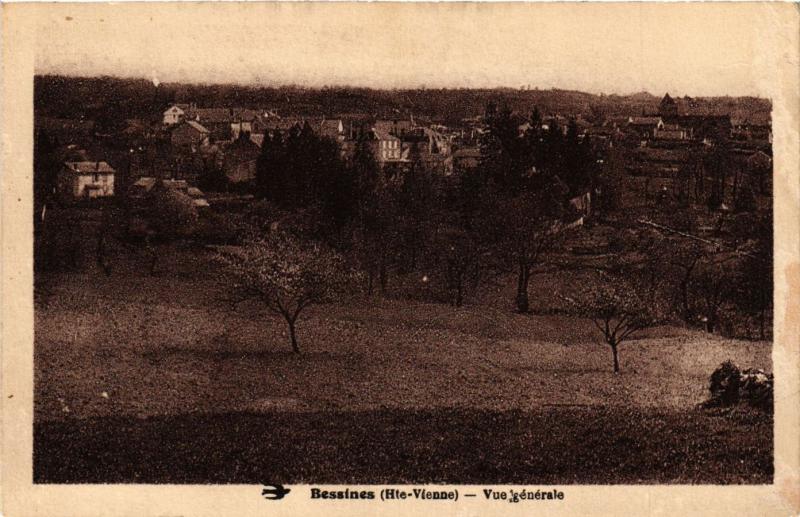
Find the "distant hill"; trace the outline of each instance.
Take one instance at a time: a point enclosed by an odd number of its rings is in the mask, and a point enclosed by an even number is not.
[[[243,107],[276,109],[280,114],[321,115],[329,116],[360,113],[383,117],[423,116],[446,124],[482,114],[488,102],[507,105],[514,110],[527,115],[537,105],[542,113],[590,116],[600,114],[608,116],[639,115],[656,111],[663,94],[656,95],[645,92],[628,95],[597,95],[576,91],[553,89],[435,89],[389,90],[335,87],[313,89],[295,86],[274,87],[165,83],[156,86],[148,80],[105,77],[86,78],[47,75],[34,77],[34,107],[37,116],[94,120],[100,118],[134,118],[157,120],[164,109],[174,102],[192,102],[205,107]],[[712,98],[693,98],[692,102],[709,110],[730,112],[735,118],[746,118],[751,114],[769,115],[771,108],[770,100],[751,97],[716,97]]]

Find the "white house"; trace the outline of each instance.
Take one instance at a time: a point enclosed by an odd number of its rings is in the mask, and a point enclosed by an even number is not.
[[[163,123],[166,125],[172,125],[176,124],[180,122],[184,119],[185,115],[185,111],[177,105],[174,105],[169,108],[163,113]]]
[[[114,187],[115,171],[106,161],[82,161],[80,162],[65,162],[58,176],[58,189],[63,196],[74,198],[93,198],[114,196]]]
[[[372,130],[378,145],[378,151],[376,157],[377,161],[381,164],[392,162],[397,162],[401,161],[401,139],[385,130],[377,125]]]

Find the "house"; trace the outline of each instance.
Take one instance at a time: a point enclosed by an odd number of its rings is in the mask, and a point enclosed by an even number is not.
[[[393,163],[400,162],[402,158],[401,151],[401,139],[387,131],[385,126],[373,127],[372,133],[376,144],[376,160],[382,165],[389,163]]]
[[[677,124],[664,124],[663,127],[655,129],[653,135],[654,139],[660,140],[679,141],[686,140],[691,137],[688,135],[691,133]]]
[[[659,111],[658,109],[659,116],[666,119],[670,119],[679,116],[679,107],[677,102],[667,93],[666,93],[659,106]]]
[[[644,175],[659,177],[674,177],[679,173],[680,169],[690,163],[691,159],[690,149],[676,149],[654,148],[648,147],[638,149],[636,152],[632,153],[630,163],[625,167],[630,173]]]
[[[332,139],[338,143],[342,142],[345,138],[345,131],[343,121],[340,119],[323,119],[319,124],[318,130],[320,136]]]
[[[730,138],[732,126],[730,117],[729,115],[707,114],[700,112],[685,115],[681,115],[674,121],[689,131],[693,139],[703,141],[720,141]]]
[[[731,137],[736,140],[746,141],[755,140],[766,141],[771,144],[772,140],[771,120],[769,113],[753,113],[742,119],[731,119],[732,126]]]
[[[241,137],[236,140],[223,149],[222,168],[228,180],[232,183],[243,183],[254,181],[256,177],[256,162],[261,151],[259,146],[248,137],[246,138]]]
[[[456,172],[470,169],[474,169],[479,166],[481,154],[479,148],[465,148],[453,152],[452,157],[453,168]]]
[[[236,140],[242,131],[251,134],[255,132],[263,132],[260,126],[260,121],[264,115],[255,110],[244,108],[238,108],[233,110],[230,123],[231,133],[231,139]]]
[[[660,103],[658,113],[665,124],[675,124],[686,130],[687,139],[710,142],[728,139],[731,135],[732,124],[730,114],[717,107],[706,105],[694,99],[687,97],[675,99],[666,94]]]
[[[78,162],[65,162],[58,175],[58,191],[64,197],[73,199],[107,197],[114,195],[114,187],[115,171],[106,161],[80,161]]]
[[[184,120],[186,113],[182,108],[177,105],[174,105],[169,108],[163,112],[163,125],[174,125],[179,123]]]
[[[408,133],[412,131],[416,127],[413,120],[376,120],[372,128],[382,134],[388,134],[392,136],[403,138]]]
[[[128,189],[128,195],[133,201],[141,203],[147,203],[151,198],[150,196],[160,190],[171,189],[183,193],[191,198],[194,206],[199,209],[209,207],[209,203],[205,198],[205,194],[198,188],[190,186],[188,182],[184,180],[166,179],[159,180],[153,177],[141,177]]]
[[[128,196],[132,199],[138,200],[143,199],[150,193],[155,186],[157,182],[156,178],[152,177],[141,177],[128,188]]]
[[[262,132],[261,134],[255,133],[251,133],[250,136],[250,140],[260,148],[262,147],[265,136]]]
[[[627,128],[636,134],[644,140],[648,140],[654,137],[656,130],[664,130],[664,123],[661,117],[630,117]]]
[[[209,142],[210,131],[199,123],[193,120],[188,120],[176,126],[172,131],[170,140],[173,147],[182,148],[190,148],[195,149]]]
[[[449,138],[440,132],[430,128],[423,128],[423,132],[428,140],[428,152],[431,154],[446,156],[451,153],[451,144]]]
[[[261,134],[266,134],[273,136],[278,133],[285,135],[293,129],[301,129],[305,121],[303,118],[295,117],[288,117],[284,118],[260,118],[254,132],[254,133]]]
[[[580,218],[590,217],[591,213],[591,207],[592,201],[591,192],[586,192],[569,200],[569,204],[570,206]]]
[[[772,159],[769,155],[764,152],[759,150],[749,156],[746,160],[746,164],[749,170],[771,170],[772,166]]]
[[[225,140],[230,140],[232,132],[232,124],[237,121],[233,108],[198,108],[194,106],[186,110],[186,120],[194,121],[200,124],[209,131],[209,139],[214,141]]]
[[[272,110],[267,110],[265,111],[256,113],[254,118],[250,122],[250,128],[251,134],[263,134],[267,132],[267,129],[270,125],[271,121],[279,120],[280,118],[276,111]]]

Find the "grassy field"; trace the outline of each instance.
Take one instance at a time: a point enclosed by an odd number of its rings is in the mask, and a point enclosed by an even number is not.
[[[621,347],[621,375],[612,375],[610,354],[589,322],[560,314],[518,315],[510,311],[511,289],[502,282],[459,310],[445,305],[375,297],[310,309],[297,324],[302,355],[291,355],[285,325],[255,304],[229,305],[227,283],[218,276],[207,251],[169,248],[153,278],[136,261],[120,262],[111,278],[91,272],[37,276],[35,371],[35,478],[41,482],[260,482],[264,480],[332,482],[426,481],[535,482],[768,482],[772,474],[772,428],[769,416],[742,410],[727,416],[694,408],[707,397],[707,376],[723,360],[771,370],[771,343],[729,340],[679,328],[656,328]],[[580,284],[574,272],[535,278],[531,305],[545,309],[545,301]]]

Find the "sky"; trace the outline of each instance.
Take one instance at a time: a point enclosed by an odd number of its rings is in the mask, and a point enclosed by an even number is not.
[[[674,95],[762,95],[769,89],[770,67],[778,57],[765,52],[779,13],[767,4],[452,4],[351,4],[347,3],[217,4],[65,4],[43,8],[37,16],[36,72],[88,76],[101,74],[128,77],[146,77],[158,82],[188,82],[310,86],[347,85],[381,88],[436,87],[532,87],[573,89],[595,93],[669,92]]]

